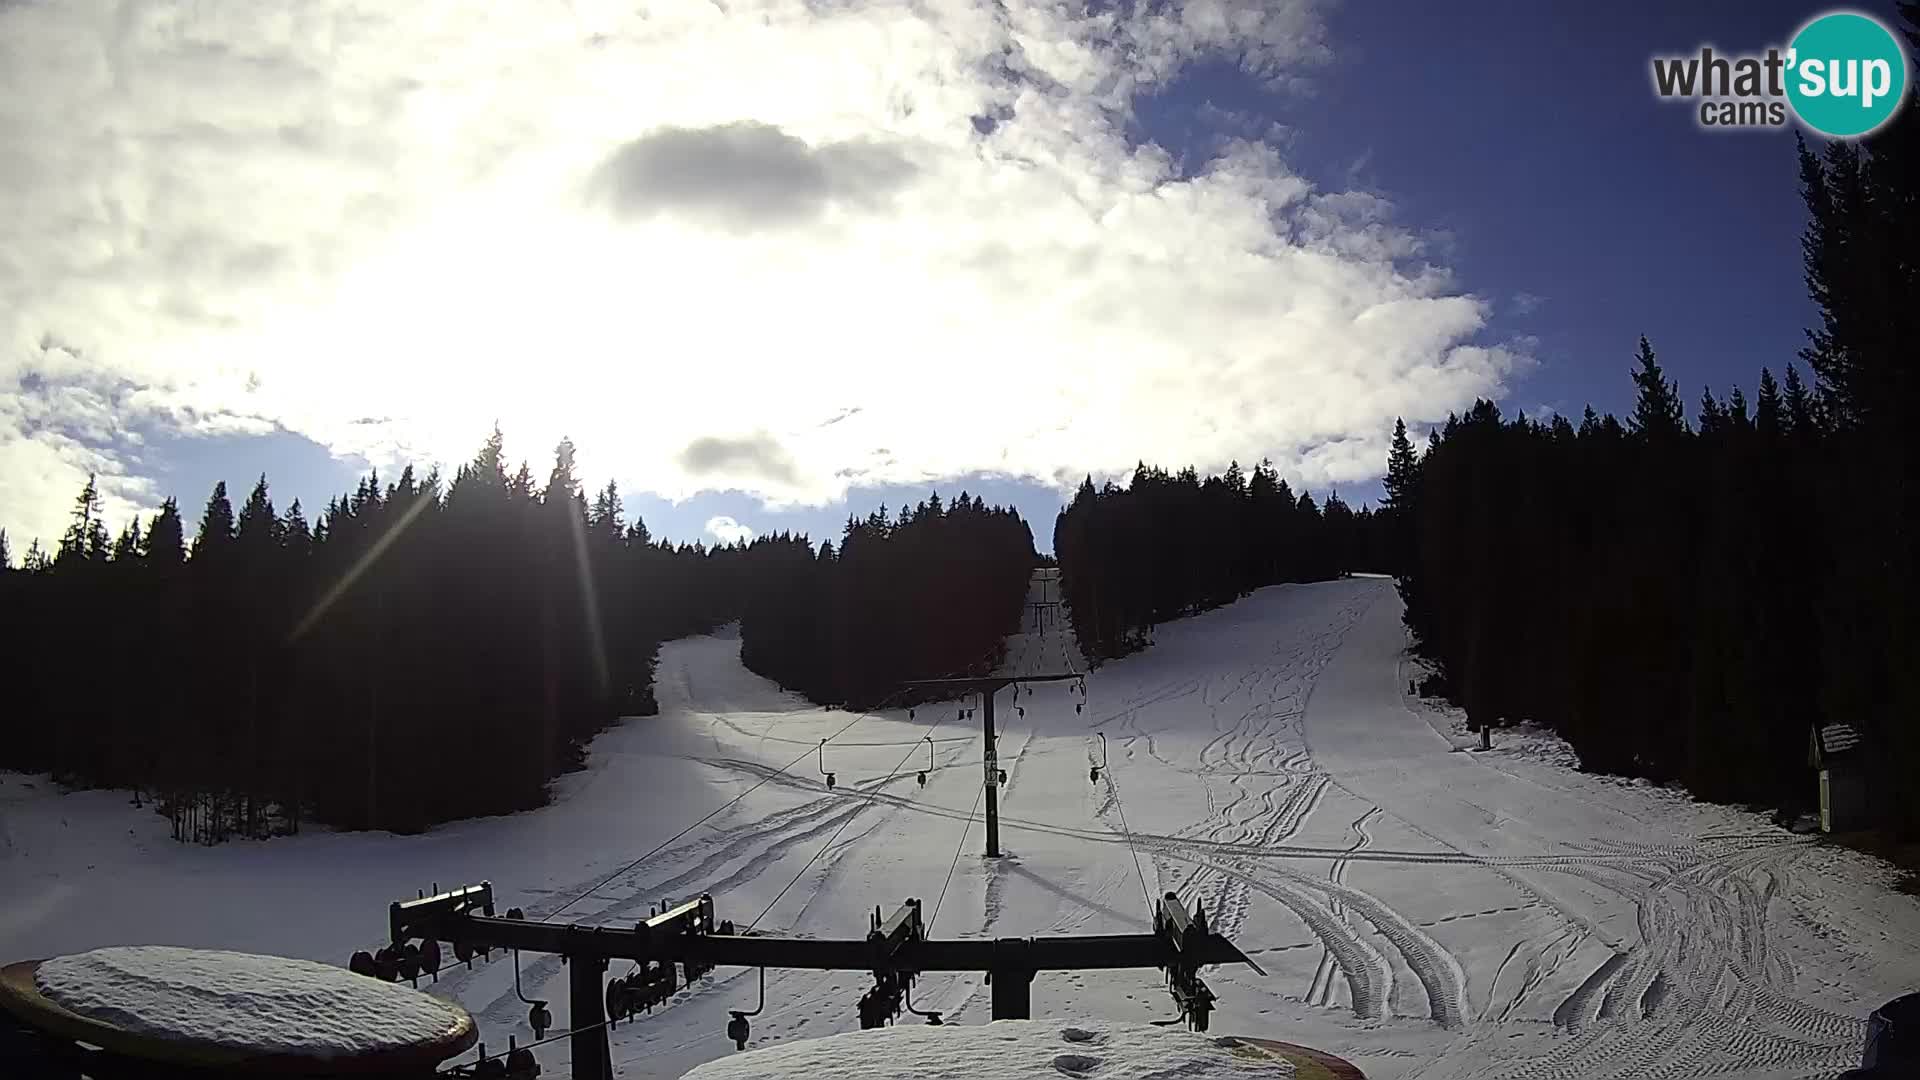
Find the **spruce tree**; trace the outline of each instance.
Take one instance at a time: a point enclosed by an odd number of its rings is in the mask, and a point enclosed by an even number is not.
[[[1788,432],[1802,439],[1812,438],[1818,431],[1813,399],[1801,379],[1796,366],[1789,363],[1785,379],[1785,403]]]
[[[1384,509],[1393,510],[1402,508],[1410,502],[1417,477],[1418,460],[1415,456],[1403,418],[1396,418],[1387,461],[1386,474],[1383,484],[1385,491]]]
[[[554,465],[542,495],[542,502],[551,507],[569,506],[579,496],[580,486],[575,473],[575,446],[569,438],[563,438],[555,449]]]
[[[282,547],[298,559],[303,559],[310,554],[314,539],[310,526],[304,515],[300,500],[295,498],[280,521],[278,532]]]
[[[143,539],[139,519],[135,517],[129,521],[116,540],[113,548],[112,561],[119,565],[132,565],[143,559]]]
[[[1783,404],[1779,388],[1769,369],[1763,366],[1759,376],[1755,418],[1755,427],[1760,435],[1771,439],[1781,434],[1784,425]]]
[[[237,545],[252,559],[263,559],[266,553],[279,546],[278,521],[270,495],[267,480],[263,472],[240,510],[235,531]]]
[[[1713,397],[1712,390],[1708,387],[1703,389],[1700,411],[1696,419],[1697,429],[1702,436],[1710,436],[1717,433],[1727,421],[1727,410]]]
[[[1634,410],[1628,424],[1630,432],[1648,440],[1657,441],[1677,437],[1686,430],[1676,384],[1666,378],[1646,337],[1642,334],[1636,356],[1637,368],[1631,373],[1637,394]]]
[[[193,555],[196,560],[206,557],[218,558],[231,548],[235,529],[234,514],[224,481],[218,481],[208,499],[193,546]],[[360,489],[364,496],[365,485]]]
[[[587,518],[589,531],[603,542],[617,544],[621,542],[626,532],[622,517],[622,505],[616,483],[610,480],[604,489],[597,492]]]
[[[1734,386],[1730,390],[1725,410],[1725,418],[1730,428],[1737,430],[1750,430],[1752,426],[1747,400],[1740,387]]]
[[[61,539],[55,561],[59,565],[75,565],[85,562],[104,561],[109,548],[106,530],[102,517],[101,501],[96,474],[91,474],[81,493],[76,499],[70,525]]]
[[[171,567],[181,565],[186,559],[182,521],[179,514],[176,500],[168,496],[154,516],[146,533],[144,550],[149,563],[162,567]]]

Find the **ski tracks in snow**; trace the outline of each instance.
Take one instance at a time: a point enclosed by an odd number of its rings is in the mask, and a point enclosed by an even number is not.
[[[1135,846],[1157,876],[1203,907],[1219,932],[1277,940],[1271,913],[1298,920],[1320,952],[1315,966],[1291,968],[1292,985],[1265,989],[1316,1009],[1345,1010],[1364,1025],[1428,1021],[1448,1039],[1421,1066],[1424,1075],[1548,1080],[1591,1076],[1686,1077],[1757,1070],[1780,1076],[1832,1072],[1857,1060],[1863,1022],[1804,1000],[1793,963],[1769,934],[1769,923],[1796,918],[1787,899],[1794,864],[1808,848],[1774,833],[1722,830],[1678,837],[1650,811],[1644,833],[1616,842],[1464,850],[1440,839],[1383,791],[1371,800],[1317,763],[1304,728],[1321,676],[1382,593],[1354,582],[1321,604],[1270,604],[1275,618],[1254,628],[1234,608],[1200,617],[1239,635],[1227,656],[1212,637],[1167,633],[1152,652],[1090,675],[1087,716],[1042,714],[1012,733],[1002,760],[1009,773],[1003,831],[1047,834],[1053,843],[1125,844],[1113,789],[1098,787],[1077,822],[1046,808],[1052,765],[1096,731],[1106,731]],[[851,781],[835,791],[725,751],[705,763],[783,791],[789,803],[769,813],[738,809],[575,907],[593,921],[630,923],[660,901],[743,885],[869,810],[960,822],[968,813],[916,790],[912,774]],[[1393,903],[1437,872],[1467,881],[1478,870],[1518,895],[1422,911],[1417,921]],[[522,1011],[507,975],[467,976],[456,970],[442,988],[487,1000],[482,1016],[512,1022]],[[989,864],[974,918],[959,933],[991,934],[1004,906],[1030,884]],[[1457,927],[1490,916],[1516,936],[1486,951],[1453,953],[1443,942],[1474,942]],[[1618,897],[1638,913],[1630,930],[1579,907],[1581,896]],[[980,989],[958,980],[939,996],[951,1011],[974,1011]],[[1534,801],[1554,798],[1559,780],[1495,767],[1532,788]],[[977,740],[939,740],[942,770],[978,751]],[[836,871],[832,851],[796,900],[804,905]],[[1564,796],[1610,814],[1638,812],[1571,789]],[[529,987],[559,974],[549,958],[525,966]],[[1159,791],[1191,793],[1179,815],[1153,804]],[[1499,815],[1522,818],[1527,810],[1468,793]],[[555,905],[595,881],[554,889]],[[1017,797],[1022,786],[1037,783],[1037,803]],[[1081,912],[1065,911],[1058,926],[1078,925]]]
[[[1658,873],[1655,882],[1637,885],[1623,876],[1602,877],[1591,867],[1556,867],[1553,871],[1603,882],[1638,904],[1641,941],[1604,959],[1556,1008],[1552,1020],[1570,1035],[1542,1058],[1518,1064],[1498,1075],[1515,1080],[1542,1080],[1594,1076],[1700,1076],[1731,1072],[1832,1072],[1855,1065],[1865,1032],[1864,1021],[1811,1004],[1793,995],[1791,966],[1773,961],[1768,934],[1768,909],[1805,844],[1778,840],[1764,847],[1643,848],[1644,868]]]
[[[1206,788],[1208,816],[1167,836],[1135,836],[1158,859],[1189,864],[1194,870],[1181,887],[1188,899],[1203,895],[1213,926],[1231,937],[1245,927],[1256,894],[1293,913],[1322,946],[1322,957],[1302,998],[1312,1006],[1332,1006],[1335,981],[1345,982],[1347,1006],[1363,1021],[1388,1017],[1395,973],[1382,948],[1397,952],[1426,995],[1431,1019],[1445,1029],[1468,1026],[1466,978],[1459,961],[1422,929],[1384,901],[1345,883],[1348,865],[1373,844],[1367,826],[1381,811],[1369,805],[1350,826],[1355,838],[1345,850],[1329,850],[1330,864],[1324,876],[1301,873],[1263,856],[1296,853],[1289,844],[1325,800],[1331,779],[1316,767],[1302,737],[1301,723],[1313,683],[1369,601],[1355,598],[1317,627],[1291,627],[1298,635],[1278,640],[1269,655],[1233,676],[1161,684],[1113,714],[1127,746],[1144,739],[1147,755],[1162,767],[1194,775]],[[1171,760],[1145,728],[1143,709],[1196,695],[1211,718],[1212,735],[1195,748],[1191,765]],[[1372,932],[1364,934],[1351,923],[1355,916]]]

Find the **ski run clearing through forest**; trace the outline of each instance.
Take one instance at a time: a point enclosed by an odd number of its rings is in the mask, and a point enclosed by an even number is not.
[[[1386,579],[1265,588],[1236,604],[1158,628],[1153,647],[1092,672],[1083,715],[1065,683],[1000,697],[1004,860],[982,858],[980,719],[958,720],[954,704],[861,717],[824,750],[838,785],[827,791],[812,749],[857,715],[812,707],[746,671],[725,633],[669,643],[659,657],[659,716],[628,721],[594,741],[588,768],[561,780],[550,808],[447,826],[417,837],[327,833],[198,849],[171,843],[163,819],[116,792],[60,793],[42,777],[0,776],[0,961],[124,944],[163,944],[269,952],[344,964],[352,950],[380,943],[388,902],[426,887],[492,880],[501,901],[540,917],[615,874],[563,917],[628,926],[657,903],[712,892],[722,918],[804,936],[862,936],[872,909],[921,896],[935,937],[1141,932],[1150,926],[1144,888],[1203,898],[1213,921],[1270,972],[1219,967],[1206,976],[1221,998],[1211,1031],[1313,1045],[1353,1060],[1372,1078],[1825,1077],[1859,1062],[1866,1014],[1920,977],[1920,904],[1890,890],[1884,864],[1668,790],[1572,772],[1534,737],[1484,753],[1455,748],[1450,714],[1408,697],[1402,604]],[[723,968],[610,1037],[621,1077],[670,1076],[735,1051],[724,1033],[729,1010],[754,1006],[754,973]],[[770,970],[754,1046],[854,1029],[863,973]],[[1034,1015],[1144,1023],[1174,1015],[1157,971],[1042,973],[1033,983]],[[490,1047],[529,1036],[508,958],[448,971],[432,989],[472,1010]],[[963,1025],[987,1021],[990,1000],[979,976],[925,975],[914,1001]],[[1080,663],[1074,645],[1054,629],[1017,636],[1007,671]],[[564,970],[555,957],[524,956],[523,981],[566,1022]],[[753,794],[635,868],[625,863],[761,780]],[[550,1076],[566,1063],[565,1040],[539,1050]],[[1104,732],[1112,768],[1088,782]],[[935,767],[923,789],[916,779],[931,735]]]

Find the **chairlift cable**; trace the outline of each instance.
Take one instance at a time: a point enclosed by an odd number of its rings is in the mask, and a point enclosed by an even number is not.
[[[688,825],[620,869],[541,917],[540,922],[548,921],[632,870],[646,860],[695,829],[708,822],[775,778],[784,774],[806,756],[804,752],[700,819]],[[821,746],[834,741],[862,720],[872,718],[875,713],[897,705],[905,696],[904,688],[891,695],[872,710],[863,710],[821,743],[807,749],[817,751]]]
[[[750,933],[807,871],[834,843],[845,829],[860,814],[858,809],[848,815],[821,846],[807,861],[758,916],[748,925],[743,933]],[[917,753],[918,747],[916,742],[896,765],[888,776],[901,775],[901,771],[909,759]],[[928,728],[929,737],[944,721],[944,716]],[[862,792],[869,804],[875,803],[874,792]]]
[[[931,915],[928,920],[926,931],[930,934],[939,914],[970,830],[971,824],[985,790],[984,784],[976,792],[976,797],[960,836],[953,859]]]
[[[570,1038],[577,1034],[586,1033],[609,1025],[614,1022],[610,1018],[577,1030],[569,1030],[546,1036],[527,1043],[517,1043],[514,1049],[525,1050]],[[435,1071],[437,1075],[452,1075],[459,1071],[473,1068],[482,1060],[505,1060],[506,1053],[489,1054],[483,1059],[478,1059],[474,1062],[454,1064]]]
[[[1132,834],[1125,817],[1122,802],[1113,778],[1113,770],[1109,767],[1103,774],[1114,800],[1116,809],[1122,828],[1122,833],[1132,857],[1143,892],[1143,896],[1148,910],[1154,910],[1151,892],[1147,885],[1141,865],[1137,849],[1134,844]]]
[[[594,885],[543,916],[539,921],[546,922],[633,869],[649,858],[695,829],[713,819],[762,786],[786,772],[806,756],[804,751],[790,761],[698,820],[690,824]],[[843,732],[864,717],[857,717],[840,730]]]

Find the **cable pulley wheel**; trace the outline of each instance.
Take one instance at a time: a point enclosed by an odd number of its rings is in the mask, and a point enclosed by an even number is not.
[[[519,1047],[512,1050],[507,1056],[504,1067],[505,1080],[533,1080],[540,1075],[540,1068],[530,1049],[523,1047]]]
[[[546,1031],[551,1029],[553,1023],[551,1014],[544,1002],[535,1002],[529,1010],[528,1021],[537,1039],[544,1037]]]

